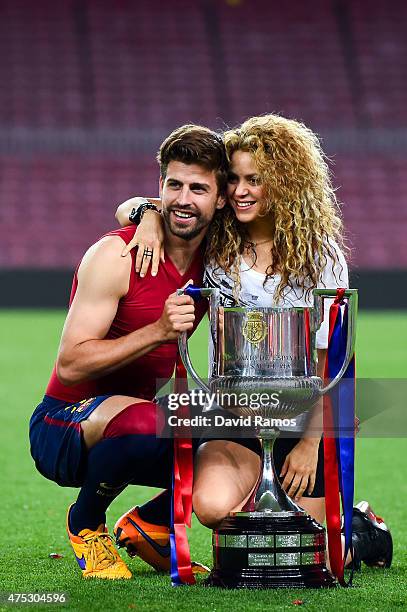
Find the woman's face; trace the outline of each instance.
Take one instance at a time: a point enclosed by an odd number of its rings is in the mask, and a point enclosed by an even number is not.
[[[241,151],[237,151],[232,154],[228,180],[227,194],[230,203],[239,221],[243,223],[248,223],[256,219],[261,212],[264,194],[264,190],[252,156],[249,152]]]

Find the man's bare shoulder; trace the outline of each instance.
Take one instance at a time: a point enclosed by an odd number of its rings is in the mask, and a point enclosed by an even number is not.
[[[118,257],[125,259],[120,257],[125,243],[118,235],[114,235],[112,236],[105,236],[89,247],[84,256],[81,262],[87,261],[90,259],[115,259]]]
[[[123,240],[118,236],[105,236],[89,248],[86,252],[82,260],[78,270],[78,282],[101,282],[119,290],[119,293],[125,294],[128,289],[132,260],[131,256],[121,257],[124,244]]]

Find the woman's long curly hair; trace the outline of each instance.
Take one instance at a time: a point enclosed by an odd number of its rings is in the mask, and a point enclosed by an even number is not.
[[[272,275],[280,273],[281,279],[275,294],[275,304],[281,299],[285,288],[295,279],[307,294],[317,286],[320,275],[329,256],[334,263],[339,260],[332,240],[343,250],[343,228],[338,203],[331,183],[329,170],[317,136],[303,124],[277,115],[269,114],[250,118],[238,128],[225,132],[224,139],[229,163],[235,150],[249,152],[253,157],[264,191],[262,215],[270,215],[274,228],[274,238],[271,249],[272,263],[266,271],[264,286]],[[255,248],[250,242],[245,224],[239,222],[229,205],[216,214],[209,231],[206,254],[208,262],[224,270],[235,280],[236,298],[240,291],[240,260],[245,249]]]

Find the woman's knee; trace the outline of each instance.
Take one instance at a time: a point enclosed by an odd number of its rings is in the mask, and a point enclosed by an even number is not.
[[[226,440],[209,441],[201,447],[197,453],[193,499],[193,507],[198,520],[204,525],[210,528],[215,528],[232,511],[241,504],[250,492],[258,478],[260,466],[260,459],[254,452],[236,443]]]
[[[232,510],[233,504],[230,500],[209,494],[209,491],[198,490],[193,492],[193,508],[194,512],[201,524],[208,528],[215,529],[228,514]]]

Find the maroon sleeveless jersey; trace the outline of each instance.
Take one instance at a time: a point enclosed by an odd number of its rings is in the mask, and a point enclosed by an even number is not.
[[[153,350],[124,367],[108,375],[72,386],[65,386],[57,378],[55,366],[46,390],[46,395],[71,403],[99,395],[112,394],[127,395],[152,400],[157,390],[157,381],[169,380],[173,374],[177,353],[177,341],[171,341],[162,344]],[[199,249],[186,273],[182,276],[166,253],[165,263],[161,263],[156,277],[152,277],[150,272],[142,279],[134,270],[135,254],[132,250],[132,262],[128,294],[119,300],[117,313],[105,338],[112,339],[121,337],[156,321],[160,318],[166,298],[193,278],[194,286],[202,286],[203,268],[203,252]],[[119,236],[127,245],[133,237],[137,226],[131,226],[112,231],[106,236]],[[194,330],[202,318],[206,310],[206,300],[196,303]],[[77,269],[73,281],[70,299],[71,304],[77,288]]]

